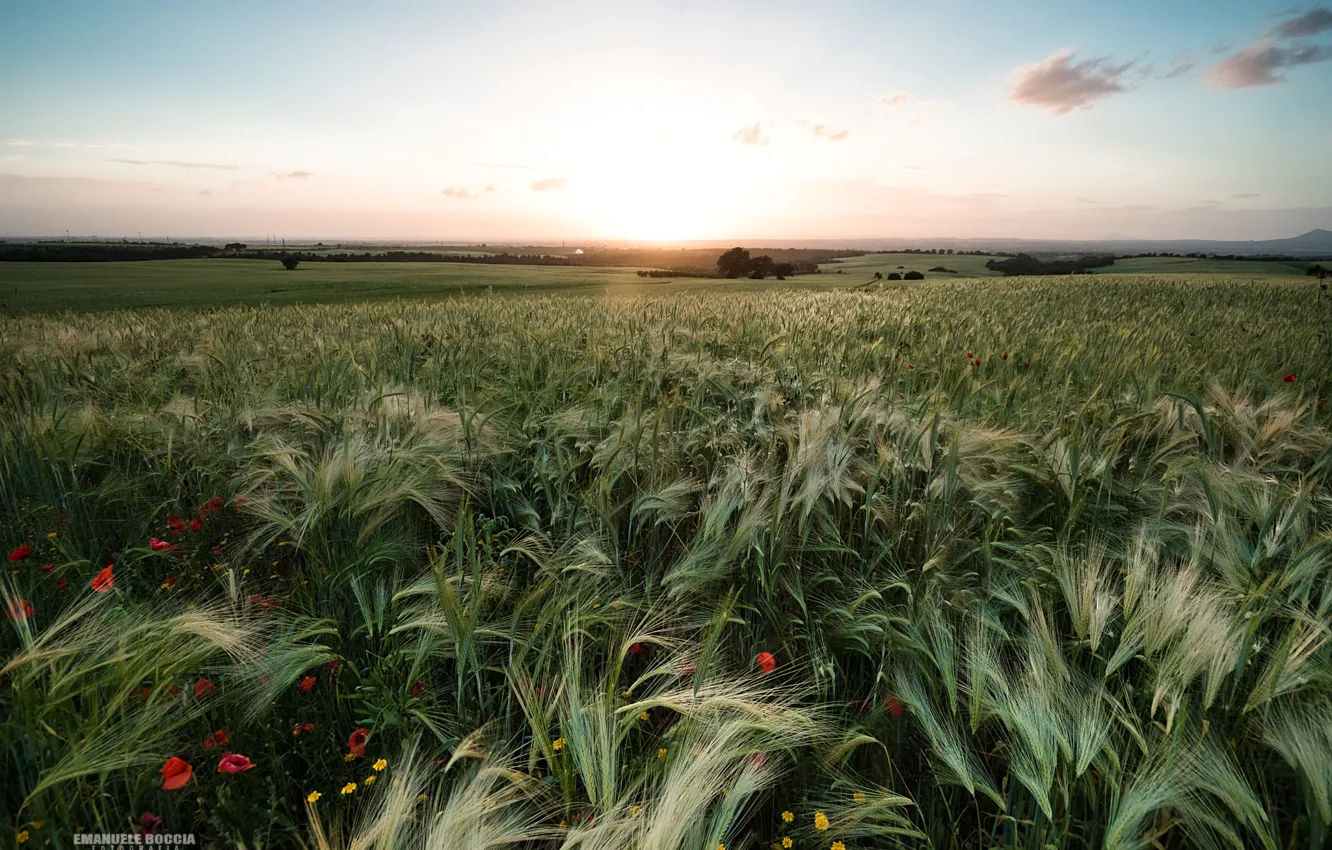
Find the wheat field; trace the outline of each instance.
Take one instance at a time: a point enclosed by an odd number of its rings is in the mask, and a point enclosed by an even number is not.
[[[1332,845],[1332,410],[1332,303],[1311,279],[1100,276],[933,282],[861,292],[739,292],[644,298],[479,295],[461,300],[0,317],[0,544],[10,555],[0,588],[8,615],[0,643],[0,812],[15,842],[64,847],[77,832],[194,831],[205,846],[662,850],[765,848],[1314,848]]]

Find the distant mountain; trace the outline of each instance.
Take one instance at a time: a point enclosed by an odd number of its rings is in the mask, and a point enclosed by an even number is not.
[[[1324,229],[1313,229],[1299,236],[1285,239],[1269,240],[1255,244],[1269,246],[1275,252],[1308,252],[1327,253],[1332,252],[1332,231]]]

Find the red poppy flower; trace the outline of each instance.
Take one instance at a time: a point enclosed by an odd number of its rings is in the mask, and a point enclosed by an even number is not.
[[[205,738],[203,742],[203,749],[210,750],[216,747],[224,747],[228,745],[230,741],[228,733],[224,730],[218,730]]]
[[[1296,380],[1296,376],[1292,374],[1288,374],[1283,377],[1283,381],[1287,383],[1294,383]]]
[[[248,498],[242,494],[236,494],[234,497],[234,503],[237,508],[244,508],[248,502]]]
[[[236,774],[251,769],[255,766],[248,757],[238,754],[227,753],[223,756],[218,765],[218,772],[223,773]]]
[[[162,790],[175,790],[180,788],[188,782],[192,774],[192,766],[180,758],[173,756],[167,760],[160,770],[163,777]]]
[[[163,823],[163,818],[154,814],[149,811],[145,811],[141,817],[136,821],[139,828],[139,834],[144,835],[155,835],[157,828]]]
[[[975,359],[977,360],[974,360],[974,366],[979,367],[983,364],[983,360],[979,359]]]
[[[203,698],[211,694],[215,691],[215,686],[206,678],[201,678],[195,682],[194,691],[197,698]]]
[[[159,551],[169,548],[171,544],[153,537],[149,541],[151,551]]]
[[[292,733],[293,737],[313,731],[315,728],[315,724],[307,722],[299,725],[293,729]]]
[[[192,531],[197,532],[201,531],[204,525],[203,521],[199,518],[194,518],[190,520],[189,525]]]
[[[904,707],[896,697],[889,695],[886,701],[886,709],[891,716],[895,717],[901,717],[904,712]]]
[[[967,359],[971,359],[973,358],[973,354],[971,351],[967,351],[969,352],[966,352],[966,357]]]
[[[913,371],[916,367],[912,364],[908,364],[908,369]]]
[[[20,599],[8,605],[8,615],[11,620],[18,621],[24,621],[36,611],[27,599]]]
[[[330,676],[336,675],[340,672],[341,662],[339,659],[332,659],[325,664],[326,670]]]
[[[853,710],[862,712],[867,710],[872,706],[872,701],[867,699],[861,699],[859,700],[855,700],[850,704]]]
[[[412,685],[409,692],[411,697],[420,699],[423,696],[427,689],[424,679],[418,679]]]
[[[177,535],[183,532],[185,528],[185,524],[178,515],[170,515],[167,521],[168,529],[171,534]]]
[[[904,395],[900,393],[898,395],[899,400],[904,400]]]
[[[49,575],[53,574],[54,568],[52,564],[45,564],[38,568],[43,572]]]
[[[31,553],[30,547],[27,545],[22,545],[12,550],[8,557],[11,562],[17,562],[26,559]]]
[[[768,674],[774,671],[776,667],[776,658],[770,653],[765,651],[760,653],[757,657],[756,663],[759,668],[764,674]]]
[[[62,576],[58,578],[56,585],[57,589],[62,590],[67,586],[68,581],[67,577]]]
[[[315,685],[317,681],[314,676],[307,676],[299,683],[299,689],[301,693],[308,693]]]
[[[215,497],[207,502],[205,506],[210,512],[220,512],[223,507],[223,500],[219,497]]]
[[[644,643],[636,642],[629,645],[627,652],[630,654],[644,654],[648,649],[648,644]]]
[[[113,566],[107,566],[100,571],[90,582],[91,589],[97,593],[103,593],[111,589],[114,585]]]
[[[1009,355],[1005,353],[1006,354],[1003,354],[1001,359],[1004,361],[1008,360]]]
[[[348,745],[351,754],[357,757],[363,757],[365,753],[366,744],[370,731],[368,728],[358,728],[349,736]]]

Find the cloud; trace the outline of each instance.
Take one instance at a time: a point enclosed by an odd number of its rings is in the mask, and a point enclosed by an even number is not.
[[[1285,80],[1284,71],[1294,67],[1332,60],[1332,45],[1309,45],[1288,48],[1280,46],[1268,38],[1262,38],[1208,69],[1207,76],[1213,87],[1230,90],[1276,84]]]
[[[313,173],[302,170],[295,170],[289,172],[277,174],[277,179],[282,180],[292,179],[304,181],[314,176]]]
[[[1332,29],[1332,10],[1324,8],[1314,8],[1280,24],[1272,30],[1272,35],[1279,39],[1292,39],[1313,36]]]
[[[1074,202],[1082,204],[1098,204],[1099,202],[1094,199],[1089,198],[1084,196],[1075,196],[1073,199]]]
[[[880,98],[875,103],[875,107],[892,107],[902,104],[909,97],[905,92],[899,91],[891,95]]]
[[[836,130],[821,123],[812,123],[806,120],[802,119],[799,124],[809,130],[815,137],[824,139],[831,142],[838,142],[844,140],[848,135],[850,131],[844,129],[840,130]]]
[[[547,178],[532,183],[530,187],[532,191],[543,192],[558,191],[566,187],[568,181],[563,178]]]
[[[766,146],[769,142],[768,138],[762,135],[761,130],[761,123],[757,122],[752,124],[743,126],[733,134],[732,141],[742,145],[757,146]]]
[[[148,161],[132,159],[116,158],[107,161],[123,164],[138,166],[165,166],[186,169],[233,170],[238,170],[238,166],[229,164],[177,161],[166,161],[156,160]]]
[[[1041,62],[1024,66],[1015,71],[1010,98],[1016,104],[1045,108],[1056,114],[1066,114],[1076,108],[1090,108],[1095,102],[1111,95],[1128,91],[1125,76],[1135,66],[1133,61],[1118,65],[1112,64],[1108,57],[1100,57],[1075,63],[1073,51],[1061,50]]]
[[[1258,193],[1237,193],[1239,194],[1230,195],[1231,199],[1250,199],[1260,197],[1262,196]]]
[[[441,192],[444,196],[462,199],[469,199],[477,197],[473,192],[466,188],[458,188],[450,187],[445,189]]]
[[[1157,78],[1163,80],[1171,80],[1187,74],[1193,70],[1197,64],[1195,57],[1191,53],[1185,52],[1177,56],[1169,70],[1157,76]]]

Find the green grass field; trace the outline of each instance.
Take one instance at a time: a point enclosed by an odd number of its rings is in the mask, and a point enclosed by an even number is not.
[[[756,291],[782,285],[775,281],[727,281],[691,278],[643,278],[626,268],[499,265],[460,263],[304,263],[291,272],[271,261],[211,259],[96,263],[0,263],[0,313],[40,313],[66,310],[87,311],[165,307],[205,308],[316,303],[344,303],[390,299],[439,299],[493,292],[499,294],[569,294],[643,296],[707,290]],[[854,282],[841,276],[811,275],[789,280],[792,285],[816,289],[849,287]]]
[[[712,282],[695,292],[608,270],[540,269],[524,280],[510,267],[303,266],[293,274],[251,263],[192,262],[3,269],[33,312],[0,316],[0,551],[12,553],[0,578],[0,813],[7,845],[67,847],[78,833],[195,832],[199,846],[568,850],[975,848],[1320,848],[1332,837],[1332,546],[1332,305],[1316,283],[1297,277],[1154,276],[932,280],[857,293],[826,273],[793,285]],[[324,299],[332,290],[340,303],[253,307],[271,295]]]

